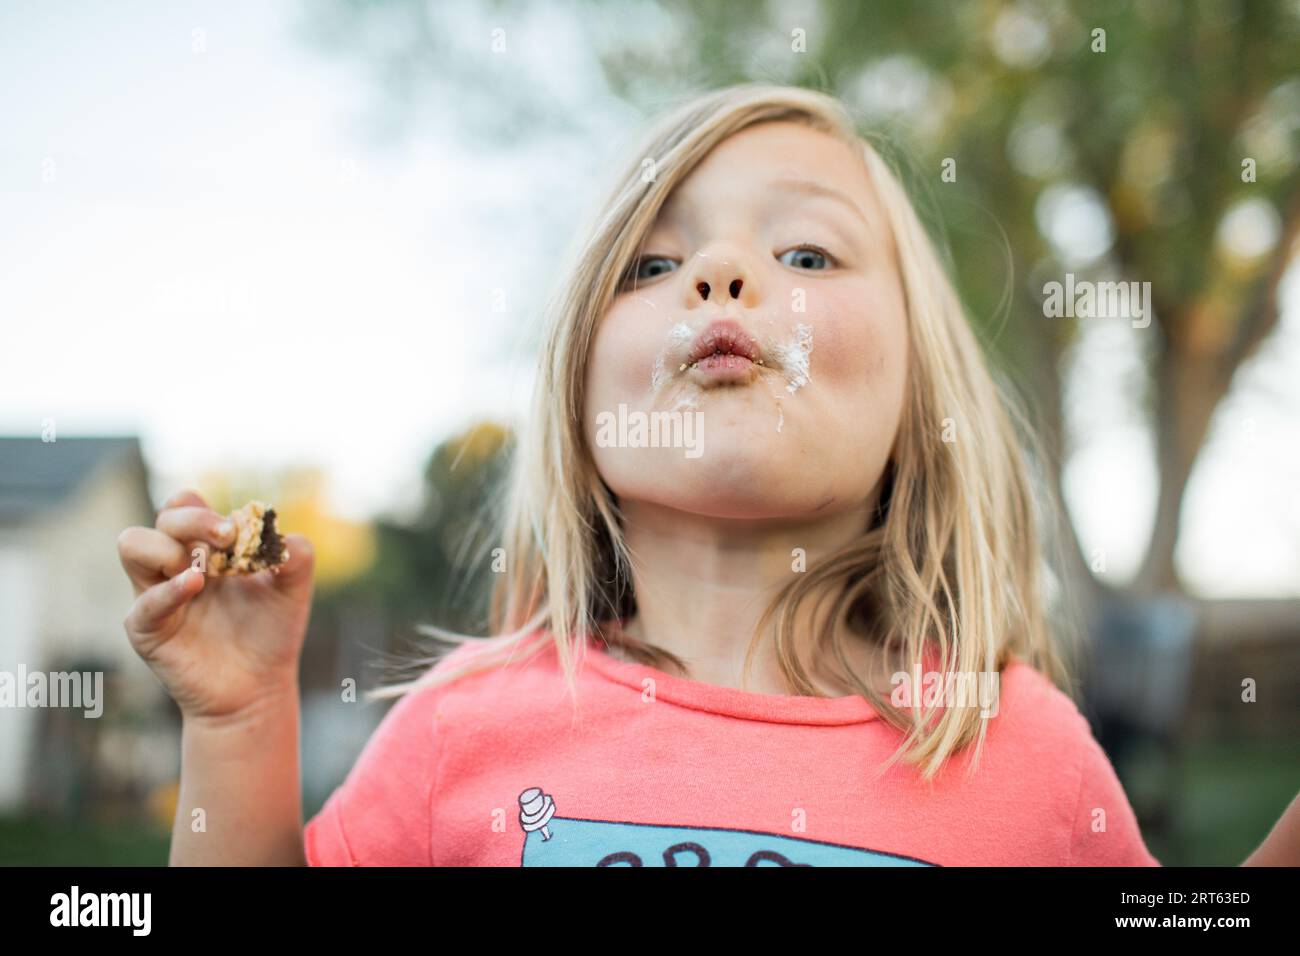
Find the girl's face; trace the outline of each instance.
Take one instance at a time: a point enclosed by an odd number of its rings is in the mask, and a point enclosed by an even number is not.
[[[843,141],[800,124],[781,121],[750,126],[720,143],[671,194],[646,238],[640,257],[598,327],[587,372],[584,425],[600,474],[625,507],[638,500],[721,519],[824,517],[830,512],[871,505],[894,443],[902,410],[908,362],[906,311],[890,233],[862,159]]]

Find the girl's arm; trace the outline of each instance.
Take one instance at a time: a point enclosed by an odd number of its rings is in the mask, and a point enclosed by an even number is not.
[[[170,858],[173,865],[306,864],[299,796],[299,661],[306,632],[313,588],[314,550],[305,536],[286,534],[287,559],[273,571],[209,579],[205,565],[194,566],[193,558],[235,547],[255,516],[271,513],[254,502],[227,517],[215,511],[195,491],[184,490],[166,501],[152,528],[126,528],[118,537],[119,557],[137,595],[122,624],[132,646],[176,703],[182,715],[182,772]],[[271,527],[264,518],[255,527],[258,536]]]
[[[1264,841],[1241,865],[1246,866],[1300,866],[1300,794],[1292,802]]]
[[[299,756],[299,703],[296,685],[268,700],[254,712],[231,721],[184,720],[182,735],[182,769],[180,791],[172,839],[170,865],[194,865],[307,866],[303,837]]]

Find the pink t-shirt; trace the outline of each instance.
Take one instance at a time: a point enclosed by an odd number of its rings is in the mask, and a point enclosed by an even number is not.
[[[578,715],[566,695],[557,654],[551,646],[531,659],[410,693],[393,704],[346,779],[304,829],[309,865],[394,866],[786,865],[1103,866],[1161,865],[1147,849],[1112,766],[1072,701],[1032,667],[1018,660],[1005,669],[977,771],[969,780],[964,773],[973,747],[953,756],[937,780],[926,785],[913,767],[898,762],[879,777],[877,771],[902,738],[862,697],[821,698],[767,695],[688,680],[613,657],[593,642],[578,671]],[[476,647],[454,649],[437,667],[459,669]]]

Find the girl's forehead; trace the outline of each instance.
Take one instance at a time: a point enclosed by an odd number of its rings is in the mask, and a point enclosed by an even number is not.
[[[665,204],[665,213],[680,205],[711,201],[715,197],[741,197],[755,189],[779,188],[794,193],[833,195],[854,205],[868,219],[877,202],[861,152],[840,138],[799,123],[784,121],[769,121],[743,129],[720,142],[675,188]],[[799,184],[811,184],[801,189]]]

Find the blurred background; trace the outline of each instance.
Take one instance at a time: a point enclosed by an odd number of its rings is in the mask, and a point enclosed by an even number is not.
[[[304,808],[309,817],[344,776],[387,705],[339,702],[345,678],[368,688],[419,649],[418,622],[482,630],[486,576],[464,548],[470,519],[492,501],[531,387],[539,317],[562,254],[624,145],[647,117],[696,91],[746,79],[801,84],[839,95],[900,165],[920,212],[949,249],[961,292],[995,361],[1033,409],[1055,462],[1046,476],[1068,507],[1066,574],[1082,598],[1090,638],[1078,698],[1123,779],[1152,851],[1167,865],[1240,863],[1300,789],[1300,493],[1300,1],[1141,0],[921,2],[359,2],[8,2],[0,13],[0,521],[0,671],[104,670],[104,716],[54,708],[0,708],[0,863],[164,864],[179,770],[179,717],[121,631],[133,594],[116,558],[115,537],[181,487],[195,486],[221,511],[261,497],[318,547],[319,581],[303,666]],[[1044,318],[1044,283],[1076,279],[1151,282],[1153,321],[1144,329],[1122,317]]]

